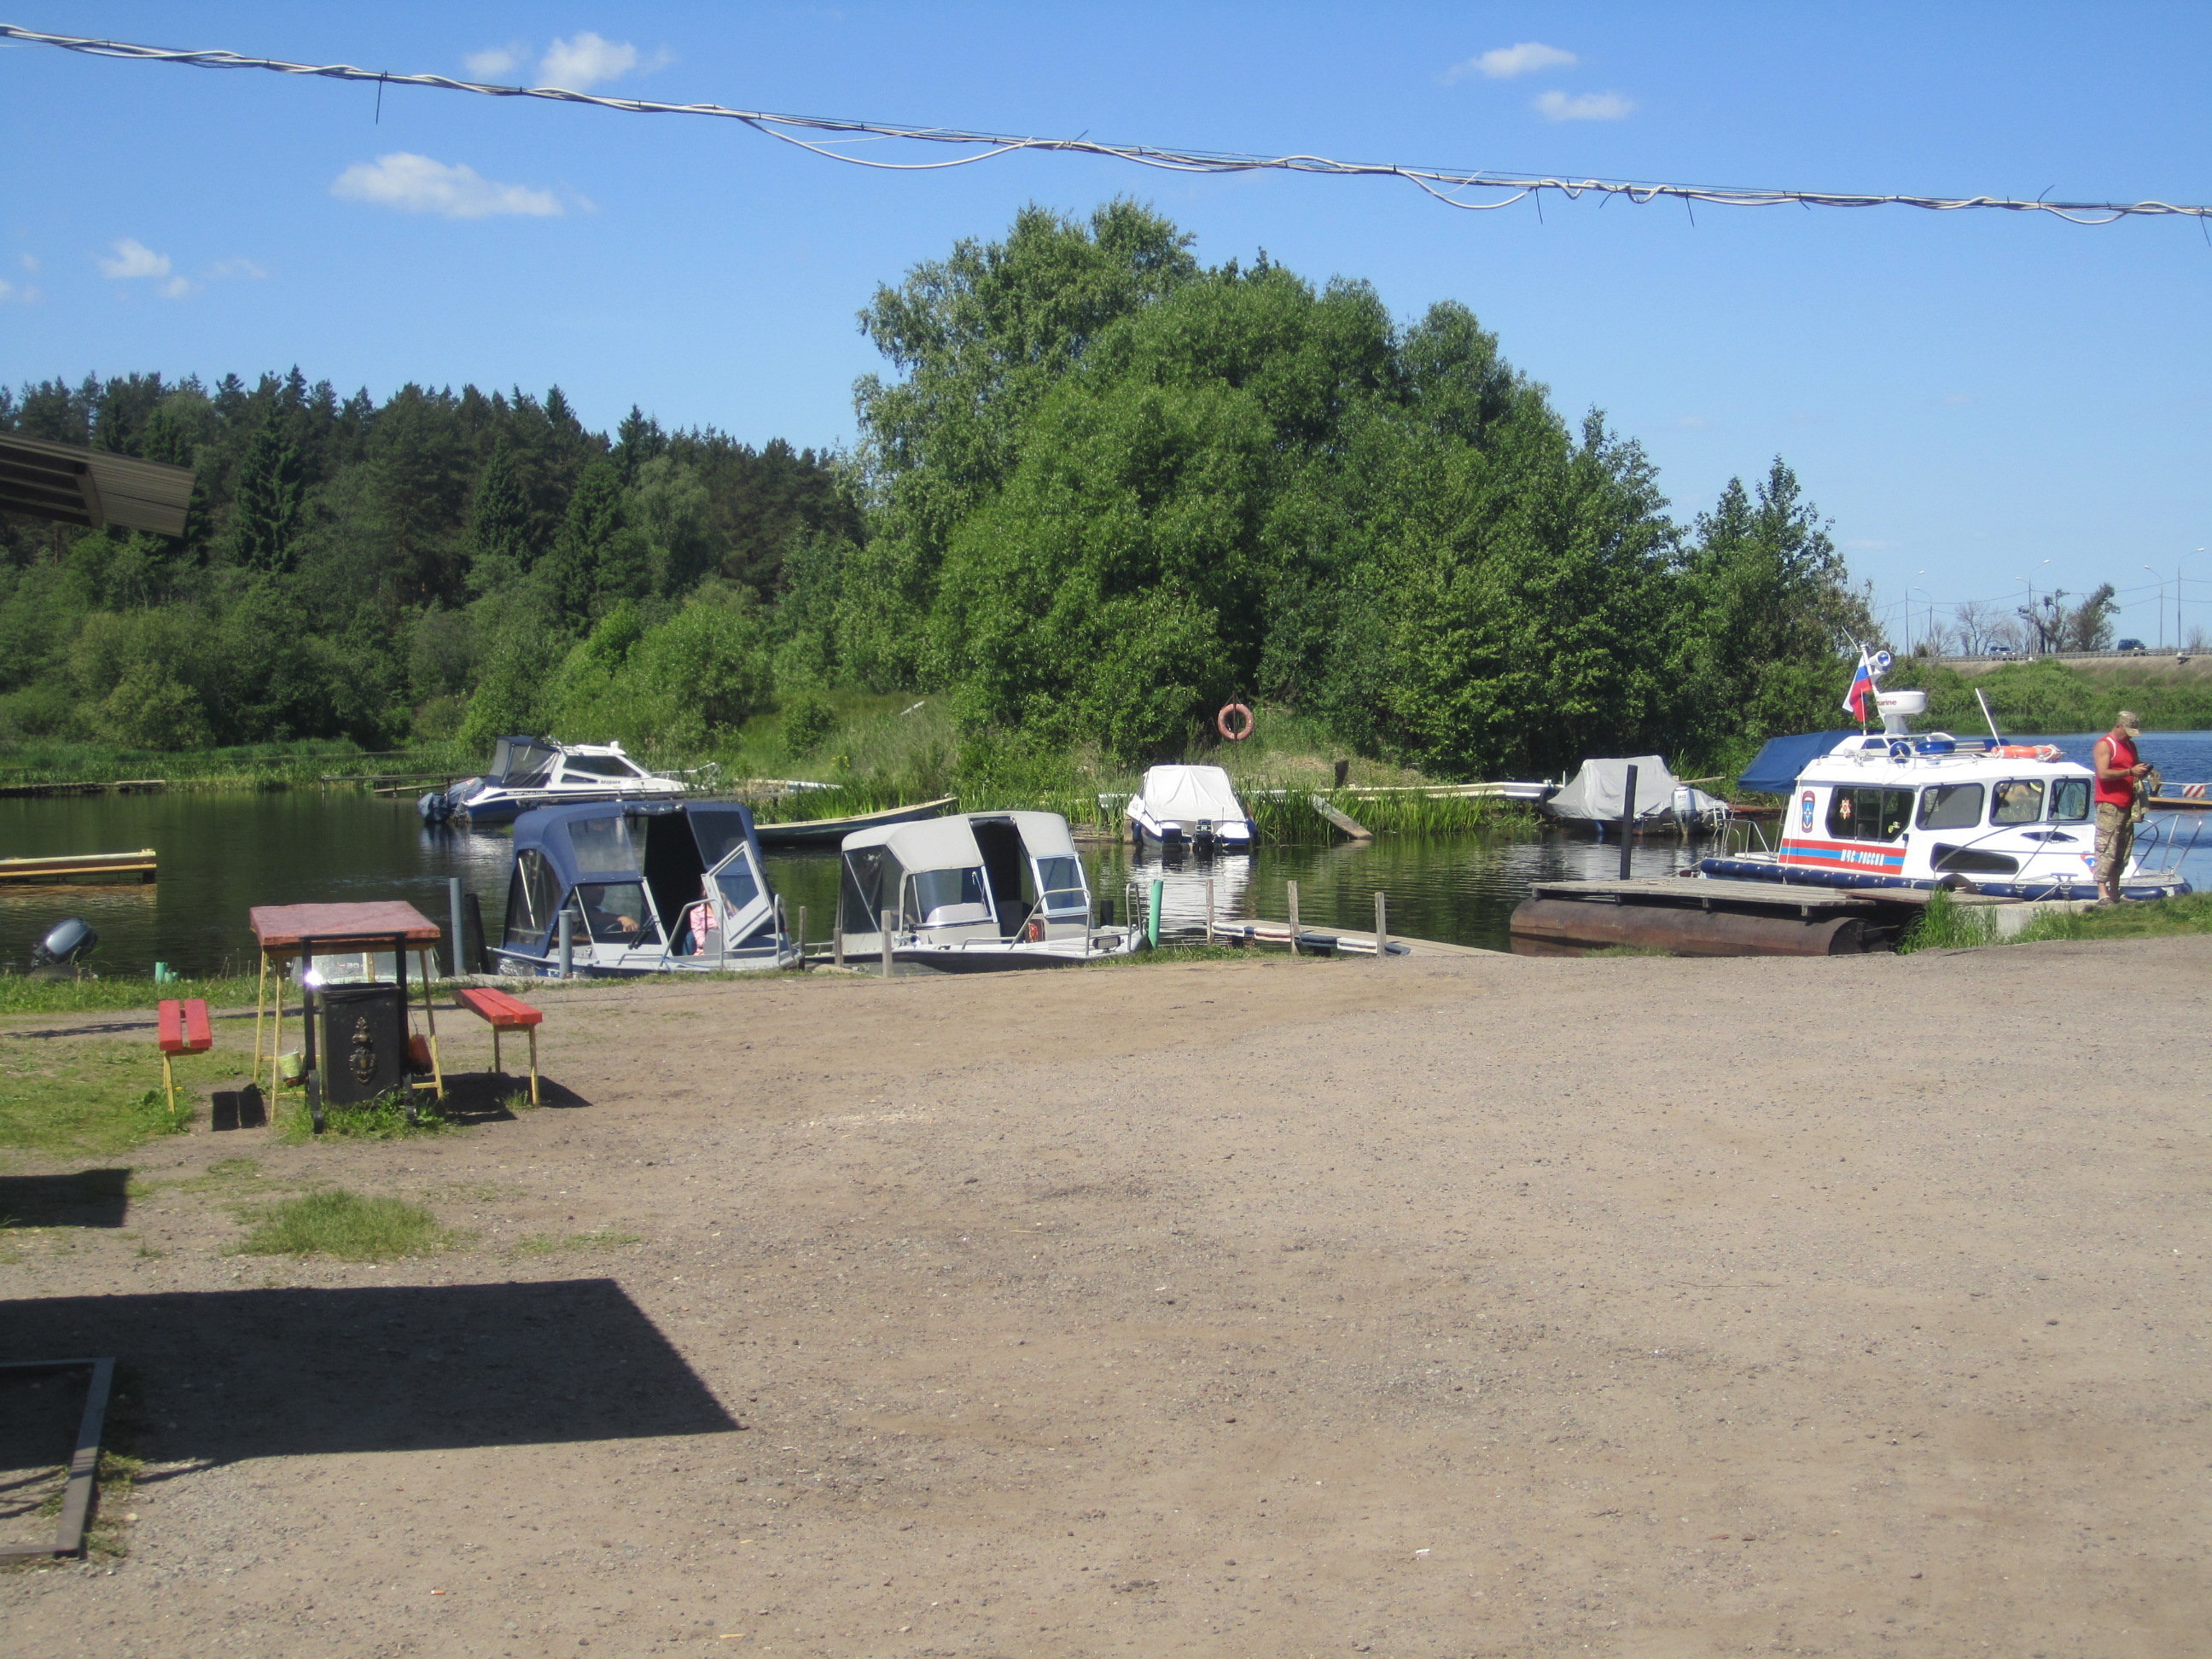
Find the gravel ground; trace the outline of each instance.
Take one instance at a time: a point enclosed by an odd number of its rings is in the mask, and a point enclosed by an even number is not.
[[[127,1360],[148,1475],[116,1522],[128,1556],[0,1575],[9,1655],[223,1655],[223,1659],[771,1652],[801,1656],[1822,1655],[2179,1656],[2207,1650],[2207,1174],[2200,1022],[2212,937],[1821,961],[1230,962],[957,980],[842,976],[553,993],[543,1049],[561,1103],[431,1140],[281,1146],[258,1130],[197,1133],[143,1149],[121,1224],[31,1233],[1,1273],[0,1358],[96,1351]],[[441,1255],[376,1267],[233,1256],[236,1206],[324,1181],[416,1199],[474,1237]],[[488,1064],[489,1039],[447,1026],[448,1063]]]

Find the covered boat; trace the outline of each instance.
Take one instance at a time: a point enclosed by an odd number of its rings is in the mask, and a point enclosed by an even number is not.
[[[1255,840],[1253,822],[1224,768],[1208,765],[1158,765],[1146,770],[1139,792],[1128,799],[1124,811],[1139,843],[1203,850],[1249,851]]]
[[[2065,759],[2057,747],[1907,732],[1908,717],[1925,711],[1926,693],[1902,690],[1879,696],[1885,732],[1811,734],[1773,740],[1743,778],[1772,789],[1779,769],[1793,768],[1778,840],[1772,849],[1706,858],[1698,867],[1705,875],[1850,888],[1954,886],[1997,896],[2033,900],[2096,896],[2094,778],[2091,769]],[[2177,869],[2146,869],[2140,857],[2131,857],[2119,886],[2124,898],[2172,897],[2191,890]],[[2153,829],[2137,842],[2148,849],[2160,846],[2160,832]]]
[[[496,740],[490,769],[482,776],[463,780],[447,789],[425,794],[417,802],[423,821],[434,824],[457,818],[475,826],[507,823],[532,807],[613,800],[678,799],[686,793],[683,781],[649,772],[626,755],[620,744],[563,745],[545,738],[516,735]]]
[[[1685,833],[1723,829],[1730,817],[1727,803],[1675,778],[1659,755],[1585,760],[1574,777],[1540,804],[1543,813],[1564,822],[1607,826],[1618,824],[1626,804],[1626,773],[1631,767],[1636,768],[1635,819],[1639,830],[1678,830]]]
[[[1048,812],[969,813],[855,832],[843,842],[839,920],[848,955],[881,955],[887,930],[896,961],[957,972],[1056,965],[1125,955],[1135,949],[1142,935],[1133,927],[1101,926],[1094,914],[1083,866],[1065,818]]]
[[[609,802],[531,810],[514,822],[514,859],[501,941],[492,952],[501,972],[551,977],[561,974],[560,918],[569,915],[572,971],[584,975],[626,976],[668,972],[714,972],[797,966],[800,952],[784,931],[778,902],[764,872],[749,810],[735,802]]]

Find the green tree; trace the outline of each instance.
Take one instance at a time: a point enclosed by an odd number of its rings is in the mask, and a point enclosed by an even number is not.
[[[301,526],[304,495],[301,455],[289,431],[285,409],[272,401],[234,478],[229,549],[233,562],[249,569],[273,573],[289,569],[292,544]]]
[[[531,567],[532,551],[529,538],[529,506],[523,493],[510,451],[503,438],[495,438],[476,493],[469,532],[471,586],[481,592],[507,585]]]

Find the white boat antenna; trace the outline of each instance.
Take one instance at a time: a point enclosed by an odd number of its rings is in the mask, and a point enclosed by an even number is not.
[[[2002,738],[1982,689],[1976,687],[1975,694],[1990,732],[1993,739],[2002,743]]]

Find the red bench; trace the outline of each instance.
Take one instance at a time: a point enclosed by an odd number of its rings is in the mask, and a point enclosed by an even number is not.
[[[174,1054],[200,1053],[211,1048],[213,1041],[209,1012],[204,1000],[163,1000],[158,1004],[157,1041],[161,1050],[168,1110],[173,1120],[176,1106],[172,1058]]]
[[[483,1018],[493,1028],[495,1073],[503,1073],[499,1041],[502,1031],[523,1030],[528,1032],[530,1053],[531,1100],[533,1106],[540,1103],[536,1032],[544,1016],[541,1011],[502,991],[489,988],[466,988],[455,991],[458,1004]]]

